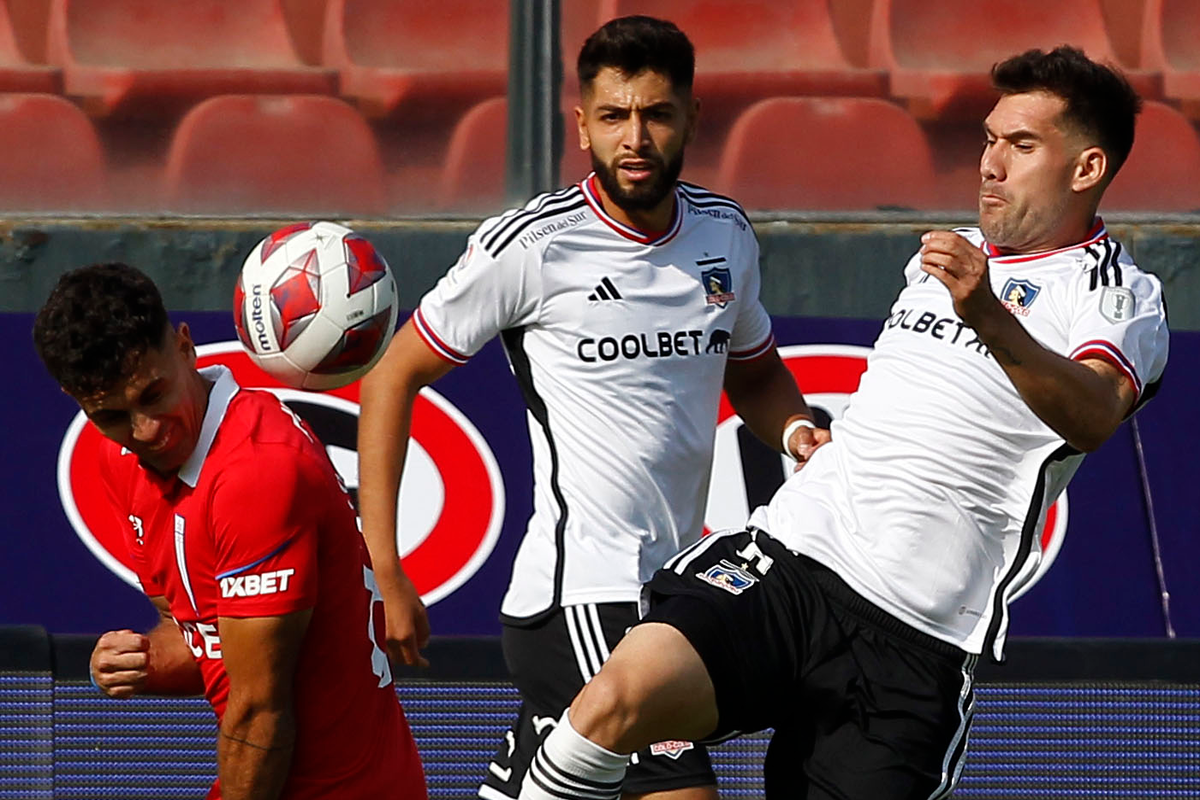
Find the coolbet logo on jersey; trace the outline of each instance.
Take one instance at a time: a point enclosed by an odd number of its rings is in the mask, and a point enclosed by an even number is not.
[[[722,396],[705,517],[705,531],[742,528],[755,508],[768,502],[793,469],[793,462],[755,438],[734,412],[727,399]],[[825,427],[842,415],[866,367],[871,348],[847,345],[796,345],[778,348],[781,358],[792,373],[821,426]],[[1018,597],[1032,587],[1051,566],[1065,537],[1068,514],[1068,498],[1065,490],[1048,510],[1040,529],[1041,557],[1034,576],[1014,597]],[[970,337],[963,331],[960,336],[964,343]],[[953,334],[952,326],[944,332]],[[713,576],[717,582],[723,577]]]
[[[404,470],[405,480],[400,494],[397,529],[405,532],[400,551],[405,572],[411,576],[425,603],[431,605],[455,591],[478,571],[491,553],[500,534],[505,508],[504,484],[493,453],[480,433],[454,405],[437,393],[425,387],[414,405],[411,442]],[[220,363],[230,368],[241,387],[270,389],[318,435],[355,504],[358,482],[356,443],[358,410],[358,383],[324,393],[290,390],[254,366],[237,341],[198,346],[198,367]],[[58,456],[58,483],[61,502],[78,536],[97,558],[131,586],[139,586],[127,553],[124,532],[111,527],[107,496],[96,474],[96,454],[102,438],[80,411],[67,429]],[[244,597],[286,592],[296,579],[290,570],[224,577],[219,584],[223,598]],[[130,520],[139,541],[157,532],[143,529],[141,519]]]
[[[725,353],[730,340],[731,332],[715,328],[706,339],[703,330],[671,331],[658,331],[650,333],[630,333],[620,337],[608,336],[599,339],[587,338],[579,340],[576,349],[579,359],[587,363],[615,361],[619,359],[658,358]]]

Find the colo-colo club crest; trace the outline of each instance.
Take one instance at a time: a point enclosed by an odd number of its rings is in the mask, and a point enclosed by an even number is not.
[[[505,510],[504,486],[496,459],[482,435],[456,407],[428,386],[421,391],[414,406],[412,428],[398,510],[399,549],[403,566],[428,606],[449,595],[469,579],[484,564],[499,537]],[[325,446],[353,499],[357,504],[358,471],[356,446],[359,383],[324,393],[288,389],[254,365],[236,341],[198,346],[198,366],[226,365],[243,388],[268,389],[309,424]],[[72,421],[64,437],[58,458],[58,483],[61,502],[78,536],[99,560],[133,587],[138,585],[122,540],[122,529],[110,523],[111,513],[96,468],[96,453],[102,437],[80,411]]]
[[[705,532],[744,526],[754,508],[767,503],[792,470],[792,462],[754,437],[723,395],[721,402],[705,521]],[[798,345],[779,348],[780,355],[794,377],[822,427],[841,416],[857,388],[871,348],[845,345]],[[1047,512],[1040,528],[1042,557],[1033,578],[1013,596],[1018,597],[1036,583],[1052,564],[1061,546],[1067,528],[1068,502],[1065,490]]]

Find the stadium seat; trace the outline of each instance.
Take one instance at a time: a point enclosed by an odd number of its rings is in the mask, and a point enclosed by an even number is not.
[[[295,95],[244,95],[217,97],[201,102],[184,117],[172,140],[165,170],[164,199],[169,210],[189,213],[222,214],[283,212],[313,214],[378,214],[385,208],[381,160],[369,126],[351,106],[333,97]]]
[[[600,23],[618,15],[649,14],[674,21],[689,36],[696,48],[696,92],[705,105],[735,103],[742,107],[757,99],[780,95],[884,96],[888,88],[884,71],[856,66],[849,61],[835,33],[828,0],[606,0],[600,3]]]
[[[167,116],[182,110],[203,98],[228,93],[335,93],[337,75],[331,70],[303,65],[289,37],[279,0],[187,0],[52,0],[46,58],[63,69],[66,94],[79,97],[85,110],[96,116]]]
[[[722,157],[715,187],[752,209],[856,209],[900,207],[929,208],[935,204],[931,151],[918,124],[901,107],[875,98],[810,98],[780,97],[761,101],[748,108],[733,125]]]
[[[323,63],[340,71],[342,95],[355,100],[365,115],[376,118],[392,116],[403,108],[419,107],[422,114],[435,114],[452,121],[471,105],[506,92],[508,53],[508,4],[484,0],[328,0],[323,41]]]
[[[1147,101],[1138,119],[1134,148],[1105,194],[1102,209],[1160,211],[1200,211],[1200,135],[1184,115],[1164,103]]]
[[[32,63],[20,49],[13,23],[6,3],[0,1],[0,92],[39,93],[57,93],[61,91],[61,71],[52,67]]]
[[[1081,48],[1094,60],[1117,63],[1117,56],[1106,33],[1100,0],[896,0],[876,0],[870,48],[870,63],[891,73],[891,94],[906,101],[910,112],[920,119],[980,119],[996,98],[990,86],[990,70],[994,63],[1030,48],[1051,49],[1065,42]],[[1144,97],[1161,96],[1161,77],[1156,73],[1124,68],[1125,74]]]
[[[459,210],[498,210],[504,201],[505,180],[507,105],[505,97],[497,97],[485,101],[471,108],[456,125],[450,138],[444,170],[438,188],[437,204],[439,208]]]
[[[1185,113],[1195,119],[1200,119],[1200,4],[1193,0],[1146,0],[1142,47],[1143,64],[1150,69],[1162,70],[1163,93],[1166,98],[1180,102]]]
[[[44,94],[15,94],[0,94],[0,209],[7,211],[96,211],[108,202],[106,170],[101,146],[91,123],[84,113],[62,97]]]

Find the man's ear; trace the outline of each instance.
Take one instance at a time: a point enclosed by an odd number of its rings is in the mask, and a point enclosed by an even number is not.
[[[590,150],[590,136],[587,130],[586,123],[586,114],[582,106],[576,106],[574,110],[579,140],[579,146],[580,150],[585,151]]]
[[[190,366],[194,367],[196,363],[196,348],[191,336],[189,325],[185,322],[181,322],[176,332],[176,343],[182,353],[187,360]]]
[[[1080,153],[1076,160],[1072,176],[1071,187],[1073,191],[1081,193],[1089,191],[1105,183],[1109,176],[1108,161],[1107,154],[1098,146],[1093,146],[1085,149]]]

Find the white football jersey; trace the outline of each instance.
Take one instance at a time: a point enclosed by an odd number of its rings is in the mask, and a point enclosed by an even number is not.
[[[534,511],[518,552],[501,615],[508,622],[527,621],[564,604],[637,601],[641,586],[666,559],[701,536],[718,409],[727,359],[754,359],[774,348],[769,318],[759,301],[758,244],[744,212],[735,202],[690,184],[678,184],[673,222],[665,232],[649,235],[622,224],[605,213],[590,178],[485,221],[470,238],[464,255],[421,301],[413,319],[417,331],[433,350],[452,363],[463,363],[499,333],[527,404],[534,470]]]
[[[951,295],[941,282],[923,272],[915,255],[905,269],[906,284],[883,325],[859,388],[832,430],[832,443],[817,451],[805,469],[790,478],[767,506],[757,509],[750,523],[835,570],[856,592],[911,626],[977,655],[987,648],[1000,660],[1008,626],[1008,600],[1034,572],[1041,556],[1037,529],[1045,511],[1067,484],[1083,457],[1032,412],[1000,365],[954,311]],[[1098,221],[1087,242],[1037,255],[1000,256],[976,227],[957,231],[987,252],[992,290],[1043,347],[1072,359],[1105,358],[1123,371],[1138,389],[1138,407],[1155,392],[1167,358],[1168,336],[1160,281],[1141,271]]]

